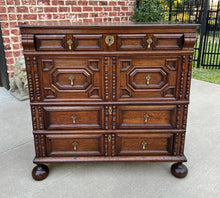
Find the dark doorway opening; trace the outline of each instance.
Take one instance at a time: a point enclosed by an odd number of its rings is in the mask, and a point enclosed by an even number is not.
[[[7,71],[7,67],[5,57],[4,47],[3,43],[2,34],[1,28],[0,29],[0,86],[2,86],[6,88],[7,89],[11,88],[10,87],[9,84],[9,80]],[[0,26],[1,27],[1,23]]]

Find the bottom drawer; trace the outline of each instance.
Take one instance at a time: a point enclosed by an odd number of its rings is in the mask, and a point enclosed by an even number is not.
[[[169,133],[165,133],[167,134],[118,134],[116,137],[116,147],[117,155],[133,155],[137,156],[144,155],[171,155],[172,153],[173,139],[173,134]]]
[[[58,157],[65,156],[98,156],[103,155],[103,135],[101,134],[90,134],[92,135],[81,134],[73,135],[75,134],[71,135],[46,135],[47,151],[47,155],[50,156],[60,156]]]

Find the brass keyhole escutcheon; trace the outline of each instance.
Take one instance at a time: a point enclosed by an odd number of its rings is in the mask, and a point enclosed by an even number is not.
[[[151,77],[152,76],[148,75],[144,78],[146,78],[146,84],[149,85],[150,83]]]
[[[150,115],[146,114],[144,116],[144,120],[145,124],[147,124],[149,116]]]
[[[74,86],[74,80],[75,80],[74,76],[69,76],[69,78],[71,86]]]
[[[112,115],[112,107],[109,107],[109,115]]]
[[[77,116],[76,115],[72,115],[73,124],[76,124],[76,120]]]
[[[111,142],[111,135],[109,133],[108,138],[108,142]]]
[[[70,38],[68,41],[67,39],[67,43],[69,47],[69,50],[72,50],[72,46],[73,42]]]
[[[149,50],[151,46],[151,45],[153,42],[153,41],[150,37],[148,40],[147,38],[148,48]]]
[[[77,142],[73,142],[72,144],[73,146],[73,150],[76,151],[77,151],[77,147],[78,143]]]
[[[105,41],[108,46],[110,46],[114,44],[114,36],[110,35],[108,35],[107,37],[106,35]]]
[[[142,149],[145,150],[146,150],[147,141],[146,143],[145,139],[142,143]]]

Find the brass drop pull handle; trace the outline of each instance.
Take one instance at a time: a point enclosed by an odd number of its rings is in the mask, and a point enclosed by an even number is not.
[[[108,138],[108,142],[111,142],[111,135],[109,133]]]
[[[146,114],[144,116],[144,120],[145,124],[147,124],[149,116],[150,115]]]
[[[114,44],[114,36],[110,35],[108,35],[107,37],[106,35],[105,41],[108,46],[110,46]]]
[[[148,49],[150,49],[151,45],[153,42],[153,41],[150,37],[148,40],[147,38]]]
[[[152,76],[148,75],[144,78],[146,78],[146,84],[149,85],[150,83],[151,77]]]
[[[145,139],[142,143],[142,147],[143,145],[142,149],[145,150],[146,150],[147,141],[146,143]]]
[[[72,115],[73,124],[76,124],[76,120],[77,116],[76,115]]]
[[[73,146],[73,150],[76,151],[77,151],[77,147],[78,143],[77,142],[73,142],[72,144]]]
[[[73,42],[70,38],[68,41],[67,39],[67,43],[69,47],[69,50],[72,50],[72,46]]]
[[[74,80],[75,80],[74,76],[69,76],[69,78],[71,86],[74,86]]]
[[[109,107],[109,115],[112,115],[112,107]]]

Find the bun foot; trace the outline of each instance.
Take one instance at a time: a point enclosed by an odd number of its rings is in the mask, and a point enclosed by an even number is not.
[[[40,164],[38,164],[38,165],[34,167],[32,171],[32,175],[33,179],[37,180],[38,181],[45,179],[48,175],[49,173],[49,169],[46,165]]]
[[[171,167],[171,172],[175,177],[179,178],[183,178],[188,174],[188,170],[186,166],[184,164],[180,163],[174,163]]]

